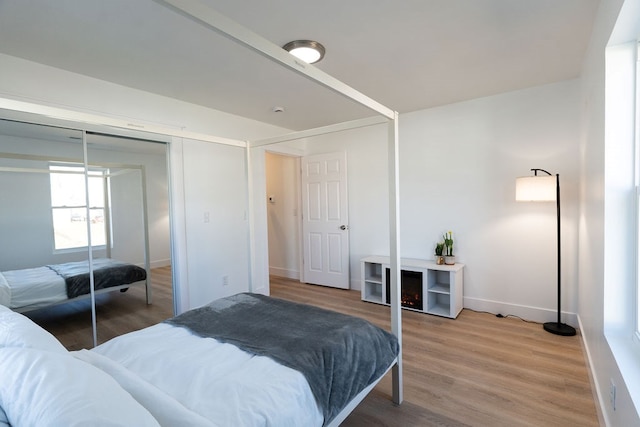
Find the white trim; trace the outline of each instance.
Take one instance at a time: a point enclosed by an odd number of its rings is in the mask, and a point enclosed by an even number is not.
[[[169,266],[173,265],[172,264],[171,259],[167,259],[162,259],[151,261],[151,269],[158,268]]]
[[[171,255],[173,282],[173,291],[174,311],[176,315],[188,310],[190,305],[189,280],[188,273],[186,231],[186,207],[184,185],[184,174],[183,143],[182,139],[174,137],[167,146],[168,152],[167,160],[168,164],[169,205],[170,211],[169,219],[170,223]]]
[[[592,387],[592,391],[595,403],[597,401],[596,409],[599,419],[601,425],[610,426],[611,424],[607,416],[607,411],[604,410],[605,401],[600,389],[598,378],[596,374],[596,370],[588,343],[587,338],[584,333],[580,332],[580,337],[582,342],[586,360],[588,367],[589,367],[588,372]],[[577,323],[581,332],[584,330],[581,319],[578,315],[577,318]]]
[[[501,314],[505,316],[511,315],[516,316],[528,321],[543,323],[557,320],[557,310],[503,302],[465,296],[463,299],[463,304],[464,308],[482,312],[486,312],[494,314]],[[563,322],[572,325],[576,325],[579,321],[576,313],[562,311],[561,314]]]
[[[297,132],[289,133],[284,135],[247,142],[250,148],[251,148],[291,141],[316,136],[369,126],[386,123],[388,121],[386,118],[378,116],[345,122]]]
[[[248,230],[249,262],[249,292],[265,293],[263,287],[257,288],[256,281],[257,271],[255,271],[257,250],[256,245],[256,229],[254,220],[255,220],[253,170],[251,156],[251,151],[248,146],[245,150],[246,177],[247,187],[247,207],[248,211],[246,215],[248,222]]]
[[[295,280],[299,280],[300,278],[300,271],[293,270],[284,268],[270,266],[269,269],[269,274],[274,276],[286,278]]]
[[[237,140],[183,130],[159,125],[134,123],[130,120],[125,120],[104,116],[74,111],[0,97],[0,109],[4,109],[13,111],[31,113],[59,120],[63,120],[83,124],[109,126],[119,129],[123,129],[139,131],[170,136],[197,140],[241,147],[246,147],[246,141]]]
[[[396,363],[393,368],[392,386],[393,402],[398,405],[402,403],[403,399],[402,346],[402,314],[400,296],[400,267],[401,263],[400,244],[400,208],[399,185],[399,149],[398,138],[399,134],[398,123],[398,113],[396,112],[393,119],[388,124],[389,200],[389,229],[390,251],[391,327],[391,331],[397,337],[399,345],[399,352]]]

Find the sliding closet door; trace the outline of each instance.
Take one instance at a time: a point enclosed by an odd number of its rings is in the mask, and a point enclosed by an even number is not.
[[[68,342],[71,348],[80,348],[91,344],[91,312],[65,305],[54,305],[68,299],[68,285],[59,266],[74,262],[86,263],[88,256],[88,229],[87,225],[82,132],[78,130],[0,119],[0,192],[2,199],[0,206],[0,290],[0,303],[25,314]]]
[[[90,348],[117,335],[156,323],[173,315],[173,298],[169,209],[167,145],[159,135],[117,136],[59,126],[48,126],[16,120],[0,119],[0,268],[0,303],[23,312],[57,337],[68,349]],[[151,272],[152,265],[160,272],[159,287],[154,296]],[[91,279],[77,281],[69,278],[72,269]],[[10,113],[0,111],[0,116],[11,117]]]
[[[151,271],[152,254],[157,262],[169,264],[170,258],[166,144],[133,138],[87,132],[88,178],[90,182],[90,196],[92,255],[96,293],[97,339],[100,343],[126,332],[148,326],[151,322],[146,318],[151,310],[155,310]],[[172,314],[171,309],[164,319]]]

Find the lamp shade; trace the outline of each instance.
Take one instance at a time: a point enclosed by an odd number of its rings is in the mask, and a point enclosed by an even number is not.
[[[516,180],[516,201],[556,201],[556,176],[529,176],[525,177],[518,177]]]

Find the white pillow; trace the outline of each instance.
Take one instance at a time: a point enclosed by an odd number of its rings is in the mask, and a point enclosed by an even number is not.
[[[157,421],[163,426],[215,427],[214,423],[206,419],[201,415],[187,408],[174,398],[129,370],[124,366],[94,351],[82,350],[69,353],[74,357],[92,365],[114,378],[119,384],[126,391],[152,414]]]
[[[68,354],[62,354],[26,348],[0,348],[0,405],[5,411],[10,424],[14,426],[35,427],[60,426],[71,427],[90,426],[94,427],[115,426],[160,427],[157,422],[146,409],[137,402],[108,375],[91,365],[77,359]]]
[[[0,348],[5,347],[11,347],[32,348],[51,351],[61,353],[67,353],[65,347],[51,334],[33,322],[25,316],[19,313],[8,310],[0,310]]]
[[[11,306],[11,289],[3,274],[0,271],[0,311],[2,308],[2,306]]]
[[[2,408],[1,406],[0,408],[0,427],[10,427],[6,414]]]

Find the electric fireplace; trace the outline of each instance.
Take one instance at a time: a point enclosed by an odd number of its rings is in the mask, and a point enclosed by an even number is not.
[[[401,306],[422,311],[423,309],[423,273],[413,271],[401,270]],[[386,268],[386,300],[387,304],[390,304],[390,269]]]

